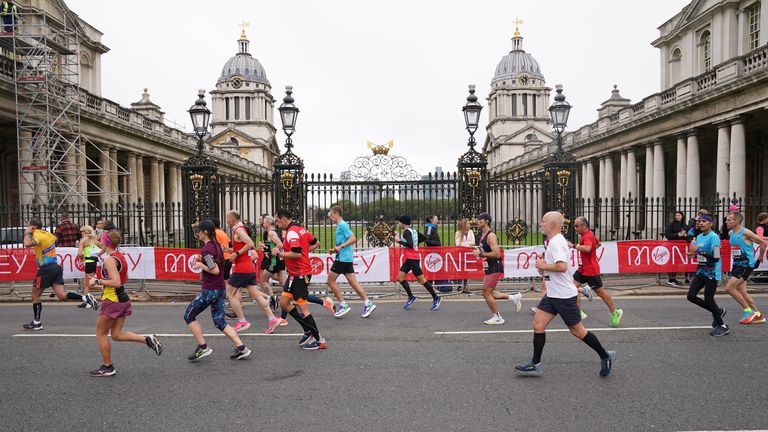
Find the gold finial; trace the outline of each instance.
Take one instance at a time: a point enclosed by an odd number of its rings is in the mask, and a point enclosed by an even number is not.
[[[387,155],[390,149],[394,147],[394,140],[390,140],[386,145],[377,145],[370,141],[367,142],[367,146],[372,151],[374,155]]]
[[[520,37],[521,35],[519,29],[519,25],[524,23],[522,20],[516,17],[514,21],[514,23],[516,27],[514,35],[514,37]]]
[[[242,28],[240,39],[243,40],[247,39],[247,37],[245,31],[246,28],[249,27],[250,23],[243,20],[241,24],[239,24]]]

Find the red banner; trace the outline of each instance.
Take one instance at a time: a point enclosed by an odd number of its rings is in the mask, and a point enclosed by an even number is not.
[[[474,279],[484,279],[483,259],[477,258],[472,254],[473,248],[467,247],[423,247],[419,249],[421,267],[427,280]],[[390,248],[390,281],[396,281],[399,268],[405,260],[402,253],[403,248]],[[412,274],[409,274],[406,280],[415,280]]]
[[[653,273],[676,272],[695,272],[697,268],[696,258],[687,256],[689,243],[682,241],[628,241],[618,242],[618,267],[619,273]],[[730,245],[728,241],[721,241],[721,272],[729,272],[731,265]]]

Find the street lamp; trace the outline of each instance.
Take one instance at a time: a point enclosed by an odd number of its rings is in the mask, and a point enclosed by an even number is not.
[[[466,128],[470,135],[468,145],[473,148],[475,144],[474,134],[478,128],[480,116],[482,108],[475,93],[475,85],[471,84],[469,87],[469,94],[467,98],[467,103],[463,106],[462,110],[464,113]]]
[[[204,142],[202,141],[207,133],[208,126],[211,114],[211,111],[206,106],[206,102],[204,98],[205,93],[205,89],[198,89],[198,98],[192,107],[188,110],[193,124],[193,129],[198,138],[198,155],[202,155]]]
[[[295,126],[299,109],[293,104],[294,100],[292,96],[292,86],[286,86],[286,95],[283,99],[283,102],[278,109],[279,110],[284,133],[287,134],[286,147],[290,149],[293,145],[292,144],[291,136],[295,131]]]
[[[555,101],[549,108],[550,113],[553,124],[553,128],[558,135],[558,149],[561,149],[562,145],[562,134],[566,128],[570,110],[572,108],[570,104],[565,101],[566,97],[562,94],[563,86],[557,83],[556,88],[557,95],[554,97]]]

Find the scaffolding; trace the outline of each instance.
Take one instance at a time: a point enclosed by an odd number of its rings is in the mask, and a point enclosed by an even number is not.
[[[80,38],[85,32],[62,0],[48,1],[53,10],[47,11],[32,7],[18,8],[13,31],[4,28],[0,29],[0,46],[13,55],[19,180],[19,202],[23,204],[40,204],[57,208],[67,204],[87,204],[96,208],[105,204],[123,203],[119,186],[121,177],[130,174],[116,161],[116,153],[99,147],[81,134],[81,104],[79,75],[80,65]]]

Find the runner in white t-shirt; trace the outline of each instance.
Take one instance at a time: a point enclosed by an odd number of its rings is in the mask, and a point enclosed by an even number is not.
[[[568,270],[571,254],[567,241],[561,233],[564,221],[563,214],[553,211],[545,214],[540,222],[541,232],[549,239],[549,243],[545,250],[544,258],[536,259],[536,265],[543,277],[543,288],[544,294],[536,310],[533,325],[534,336],[533,340],[534,350],[532,361],[527,364],[515,367],[519,374],[527,376],[541,376],[541,357],[546,340],[545,333],[548,324],[559,314],[574,336],[582,340],[591,348],[597,352],[601,359],[600,377],[605,377],[610,374],[615,357],[615,351],[606,351],[600,343],[597,337],[586,329],[581,321],[580,311],[577,302],[578,291]]]

